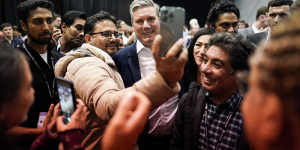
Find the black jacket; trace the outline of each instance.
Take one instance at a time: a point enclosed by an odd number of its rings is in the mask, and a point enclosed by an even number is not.
[[[25,55],[26,56],[32,73],[33,81],[32,85],[35,91],[35,97],[34,102],[29,111],[27,121],[22,124],[21,126],[32,128],[36,128],[37,126],[38,121],[40,112],[48,112],[49,106],[53,103],[57,103],[58,99],[57,93],[56,90],[55,79],[54,70],[53,70],[56,58],[53,57],[52,50],[55,46],[51,45],[48,46],[48,51],[47,58],[48,64],[44,61],[40,55],[28,45],[25,42],[22,47],[19,48]]]
[[[197,140],[199,139],[200,125],[204,110],[205,92],[201,86],[201,85],[195,82],[192,82],[189,87],[189,91],[183,95],[179,102],[178,110],[176,114],[175,123],[173,129],[171,142],[170,149],[173,150],[197,150]],[[248,144],[244,138],[244,133],[242,133],[242,136],[239,142],[239,150],[248,150],[249,148]]]

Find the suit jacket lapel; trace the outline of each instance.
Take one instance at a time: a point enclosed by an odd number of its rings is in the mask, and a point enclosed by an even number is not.
[[[132,76],[135,82],[136,82],[141,79],[141,75],[139,66],[139,62],[136,48],[136,43],[131,46],[133,47],[129,49],[128,54],[128,62],[131,73]]]

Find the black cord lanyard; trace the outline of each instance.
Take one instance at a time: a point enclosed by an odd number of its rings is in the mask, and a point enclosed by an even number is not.
[[[34,58],[29,51],[26,46],[25,41],[23,44],[23,49],[24,47],[25,51],[27,54],[32,60],[37,67],[40,71],[42,76],[44,79],[44,81],[46,84],[48,92],[50,95],[52,102],[54,98],[54,95],[53,95],[49,86],[49,84],[45,74],[43,72],[41,68]],[[52,83],[55,84],[55,82]],[[53,88],[54,90],[54,87]]]
[[[220,136],[217,141],[217,143],[215,149],[215,150],[219,150],[218,149],[225,133],[230,121],[232,118],[232,117],[237,111],[239,107],[241,101],[239,101],[238,105],[236,107],[233,112],[230,112],[226,119],[224,127],[222,128],[222,132]],[[204,119],[205,133],[205,140],[207,145],[206,146],[207,150],[208,148],[209,143],[208,130],[208,105],[206,102],[205,107]]]

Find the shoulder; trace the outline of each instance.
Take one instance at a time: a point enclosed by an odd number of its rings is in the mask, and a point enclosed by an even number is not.
[[[131,52],[132,54],[135,50],[136,53],[136,43],[134,43],[120,50],[115,54],[114,54],[113,58],[115,59],[116,58],[122,57],[130,55]]]

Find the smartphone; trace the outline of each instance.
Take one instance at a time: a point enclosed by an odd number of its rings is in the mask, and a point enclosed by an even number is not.
[[[64,78],[56,77],[57,85],[57,90],[59,98],[59,100],[61,111],[64,116],[64,123],[66,124],[70,122],[71,120],[71,116],[75,110],[76,108],[76,99],[75,94],[74,87],[72,82],[65,79]]]
[[[160,49],[159,54],[161,57],[165,56],[170,47],[179,39],[182,38],[183,34],[183,28],[185,24],[185,9],[180,7],[166,6],[162,6],[160,9],[160,33],[163,39],[160,45]]]

